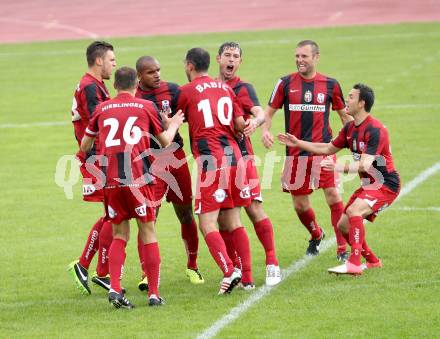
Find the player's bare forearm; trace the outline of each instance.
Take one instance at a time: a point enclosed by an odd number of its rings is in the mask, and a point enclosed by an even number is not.
[[[337,111],[343,126],[347,123],[353,120],[353,117],[347,114],[345,108]]]
[[[276,111],[277,110],[268,105],[265,110],[264,115],[264,123],[262,126],[262,140],[263,144],[267,149],[271,148],[274,142],[274,138],[270,131],[270,130],[272,123],[272,119]]]
[[[160,143],[162,147],[166,147],[171,143],[175,136],[179,128],[182,124],[184,120],[184,115],[180,109],[173,117],[168,120],[168,128],[157,136]]]
[[[89,152],[92,148],[94,143],[95,137],[91,137],[87,135],[84,135],[84,136],[82,139],[80,147],[81,151],[85,153]]]
[[[297,145],[299,148],[308,152],[318,155],[327,155],[334,154],[334,151],[333,154],[330,146],[332,145],[329,143],[316,143],[300,140],[298,140]]]
[[[375,158],[374,156],[365,154],[362,154],[361,158],[359,161],[351,162],[347,161],[344,163],[338,163],[334,164],[334,171],[342,173],[368,173],[371,168],[373,162]]]

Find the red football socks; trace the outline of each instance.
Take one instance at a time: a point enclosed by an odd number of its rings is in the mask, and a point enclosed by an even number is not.
[[[79,262],[84,268],[88,269],[93,258],[95,254],[99,247],[99,234],[104,222],[104,218],[99,218],[92,228],[90,232],[83,251],[81,257],[79,258]]]
[[[181,224],[181,234],[185,247],[187,254],[188,259],[187,264],[187,268],[196,269],[198,268],[197,262],[198,248],[199,241],[198,236],[198,228],[194,218],[190,224]]]
[[[276,257],[274,238],[273,227],[271,222],[269,218],[267,218],[254,223],[254,228],[257,235],[265,251],[266,257],[266,265],[273,265],[278,266],[278,261]]]
[[[344,237],[341,232],[338,228],[337,225],[343,213],[344,207],[342,202],[340,201],[330,206],[331,214],[331,222],[334,229],[335,234],[337,243],[337,253],[342,253],[346,251],[346,245],[347,243]]]
[[[241,260],[242,270],[242,283],[253,283],[252,272],[252,268],[250,247],[249,240],[247,233],[244,227],[240,226],[232,231],[231,235],[237,254]]]
[[[364,241],[365,237],[365,231],[363,223],[363,218],[360,216],[356,216],[354,217],[350,217],[349,220],[350,227],[349,232],[349,238],[351,246],[351,254],[348,260],[353,264],[359,266],[361,265],[361,257],[362,245]]]
[[[375,263],[379,262],[379,260],[369,247],[364,239],[363,243],[362,244],[362,249],[361,253],[364,258],[365,258],[367,262],[371,263]]]
[[[98,260],[96,270],[98,277],[105,277],[109,272],[108,257],[108,253],[113,239],[112,230],[112,225],[110,221],[105,221],[99,234],[99,245]]]
[[[143,249],[144,245],[140,237],[140,233],[138,231],[137,241],[137,245],[139,260],[141,269],[143,273],[143,277],[147,276],[146,275],[146,270],[144,258]]]
[[[150,243],[143,245],[143,255],[148,283],[148,294],[149,296],[153,294],[160,296],[158,291],[160,282],[160,262],[161,262],[159,249],[158,242],[153,242],[155,243]]]
[[[121,279],[126,256],[125,250],[126,244],[124,240],[116,238],[112,241],[109,252],[109,265],[111,288],[121,294]]]
[[[234,269],[232,262],[228,256],[225,244],[219,232],[217,231],[212,231],[205,236],[205,240],[209,250],[212,256],[216,262],[218,266],[222,271],[225,277],[229,277],[233,273]]]
[[[300,214],[298,212],[297,214],[301,222],[307,229],[311,235],[312,239],[318,239],[321,237],[322,231],[318,224],[317,226],[315,214],[313,209],[309,208],[308,210]]]
[[[242,269],[241,262],[241,261],[236,252],[231,233],[228,231],[220,231],[220,234],[224,241],[227,251],[228,255],[233,263],[233,266],[239,268],[240,270]]]

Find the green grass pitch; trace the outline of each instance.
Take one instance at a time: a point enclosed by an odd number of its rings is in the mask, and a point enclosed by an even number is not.
[[[67,264],[79,255],[91,225],[101,213],[100,205],[82,202],[80,183],[73,186],[73,199],[67,199],[62,189],[55,184],[54,175],[57,161],[61,156],[75,154],[77,147],[69,121],[73,90],[86,68],[85,49],[89,40],[7,45],[0,45],[0,152],[1,156],[0,177],[0,337],[164,337],[195,337],[249,296],[248,292],[236,291],[229,297],[217,297],[220,274],[201,239],[199,264],[207,282],[201,286],[191,285],[184,275],[185,255],[180,236],[180,226],[169,205],[163,206],[158,222],[158,232],[162,261],[160,290],[168,305],[157,310],[146,307],[146,297],[136,289],[139,273],[134,228],[127,252],[127,268],[123,284],[127,288],[129,297],[138,307],[130,312],[114,310],[108,303],[104,291],[92,285],[92,295],[87,297],[79,294],[66,270]],[[294,71],[294,46],[300,39],[315,39],[322,47],[319,71],[339,79],[345,95],[354,83],[362,81],[373,87],[377,100],[372,114],[382,120],[390,131],[395,162],[404,185],[424,170],[439,161],[440,101],[440,23],[350,27],[115,39],[107,39],[115,45],[118,66],[133,65],[140,55],[155,55],[161,63],[163,80],[186,83],[182,62],[186,50],[195,46],[206,47],[212,54],[211,76],[218,72],[214,57],[219,44],[230,39],[240,42],[244,50],[243,63],[239,75],[254,84],[264,107],[278,77]],[[329,276],[325,269],[336,264],[333,247],[284,281],[268,295],[220,332],[218,337],[268,338],[301,337],[436,337],[440,328],[440,280],[439,265],[440,213],[426,207],[439,207],[440,174],[436,173],[367,227],[367,239],[384,261],[384,269],[370,271],[358,278]],[[279,174],[282,163],[276,163],[271,188],[263,191],[266,211],[273,221],[280,264],[284,269],[303,256],[308,237],[294,213],[289,196],[279,191]],[[243,220],[251,239],[255,283],[260,287],[264,282],[264,254],[250,223],[243,213]],[[312,199],[319,223],[332,235],[329,211],[319,190]],[[262,158],[265,154],[258,131],[253,137],[256,154]],[[274,121],[273,132],[283,131],[283,114],[279,110]],[[358,179],[344,185],[344,201],[358,184]],[[22,127],[24,123],[61,122],[61,125]],[[332,127],[336,133],[341,126],[336,114],[332,114]],[[283,148],[277,144],[274,150],[283,157]],[[403,206],[420,209],[403,210]],[[181,133],[187,138],[187,127]]]

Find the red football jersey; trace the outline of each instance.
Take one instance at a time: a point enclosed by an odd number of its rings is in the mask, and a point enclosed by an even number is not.
[[[228,161],[226,165],[234,167],[241,156],[235,137],[234,130],[234,118],[244,115],[231,88],[226,84],[220,81],[207,76],[201,76],[180,88],[177,103],[177,108],[182,110],[189,125],[189,131],[191,142],[191,149],[195,158],[202,160],[204,170],[216,169],[223,165],[224,157]]]
[[[99,104],[110,99],[109,93],[103,81],[100,81],[87,72],[81,79],[78,85],[74,95],[71,112],[72,116],[72,121],[74,125],[75,135],[79,145],[80,145],[83,136],[96,108]]]
[[[163,112],[171,116],[176,113],[176,99],[179,85],[170,82],[160,81],[160,87],[149,90],[143,90],[139,85],[136,92],[136,97],[141,98],[147,100],[153,101],[161,112]],[[177,143],[183,148],[183,140],[178,131],[173,141]],[[157,149],[161,148],[153,139],[151,147]]]
[[[305,79],[297,72],[280,79],[276,85],[268,104],[274,109],[278,109],[284,106],[285,118],[285,131],[291,134],[302,140],[314,142],[330,142],[332,138],[332,131],[329,122],[330,105],[333,110],[340,110],[345,107],[345,103],[339,83],[335,80],[319,73],[312,79]],[[287,147],[287,156],[310,155],[308,152],[299,150],[298,148]]]
[[[233,90],[242,109],[244,114],[244,119],[246,120],[250,119],[252,114],[251,109],[256,106],[260,106],[254,87],[249,83],[244,82],[238,77],[234,77],[226,82]],[[250,137],[245,137],[238,141],[242,156],[252,155],[254,154],[253,149],[251,142]]]
[[[125,186],[132,185],[141,186],[147,182],[151,181],[148,170],[149,163],[146,154],[141,155],[141,153],[148,150],[150,146],[150,133],[157,135],[164,132],[159,117],[159,113],[156,107],[151,101],[135,98],[126,93],[121,93],[115,98],[99,105],[96,110],[94,115],[87,128],[85,133],[89,136],[93,137],[99,135],[99,145],[101,153],[105,156],[103,166],[106,171],[106,187],[113,186]]]
[[[372,165],[382,176],[380,184],[383,184],[394,192],[398,192],[400,188],[400,179],[398,174],[394,167],[391,150],[388,131],[380,121],[369,115],[360,125],[356,126],[354,121],[349,122],[341,129],[337,138],[332,141],[333,145],[338,148],[349,148],[353,155],[354,161],[359,161],[362,154],[375,155],[375,160]],[[362,184],[363,186],[375,183],[375,178],[368,173],[360,173]]]

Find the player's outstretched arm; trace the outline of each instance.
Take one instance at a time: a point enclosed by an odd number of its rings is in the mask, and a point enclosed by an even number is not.
[[[270,131],[270,130],[272,123],[272,119],[277,110],[268,105],[265,110],[264,113],[264,123],[262,126],[262,140],[263,144],[267,149],[271,148],[274,142],[274,138]]]
[[[81,151],[85,153],[89,152],[92,148],[96,137],[92,137],[87,135],[84,135],[82,139],[80,147]]]
[[[162,147],[166,147],[171,143],[174,138],[177,131],[184,121],[184,115],[180,109],[173,117],[168,119],[167,122],[168,127],[164,132],[160,133],[157,137]]]
[[[345,126],[345,124],[353,120],[354,120],[353,117],[348,114],[347,113],[345,108],[344,108],[340,110],[337,110],[337,112],[339,116],[343,126]]]
[[[314,154],[321,155],[328,155],[333,154],[339,151],[340,149],[336,147],[331,143],[314,143],[306,141],[300,140],[293,135],[288,133],[284,134],[278,134],[278,139],[280,143],[285,145],[289,147],[297,147],[303,150]]]
[[[265,115],[263,110],[261,106],[255,106],[251,108],[251,113],[255,117],[246,121],[247,124],[243,132],[246,136],[248,136],[255,132],[256,129],[262,125],[265,121]]]

